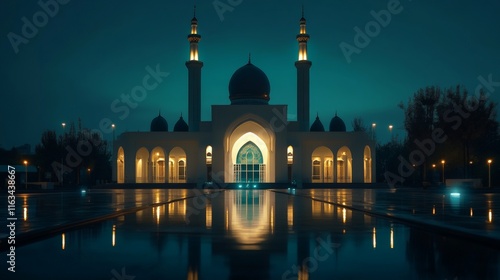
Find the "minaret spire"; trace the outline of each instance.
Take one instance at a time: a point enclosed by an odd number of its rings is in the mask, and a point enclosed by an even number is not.
[[[190,43],[190,56],[189,61],[185,62],[188,69],[188,125],[190,131],[199,131],[199,127],[201,122],[201,70],[203,66],[203,62],[199,61],[198,44],[200,42],[201,38],[197,31],[198,23],[196,16],[196,5],[194,5],[193,16],[191,23],[191,32],[188,36],[188,40]]]
[[[306,20],[304,16],[304,6],[302,6],[302,16],[300,20],[300,31],[296,38],[299,44],[299,52],[298,59],[295,63],[297,70],[297,120],[301,131],[309,131],[310,107],[310,68],[313,64],[308,60],[307,47],[307,43],[310,38],[306,30]]]
[[[299,61],[306,60],[307,60],[307,43],[310,37],[307,33],[306,28],[306,20],[304,16],[304,8],[302,5],[302,17],[300,20],[300,31],[298,35],[297,36],[297,40],[299,43]]]
[[[196,17],[196,5],[194,5],[194,15],[191,21],[191,34],[188,35],[188,40],[190,43],[190,60],[198,60],[198,44],[201,40],[201,36],[197,34],[198,21]]]

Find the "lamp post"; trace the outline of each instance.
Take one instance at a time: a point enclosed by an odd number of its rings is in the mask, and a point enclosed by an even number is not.
[[[23,162],[25,166],[25,188],[27,189],[28,178],[27,173],[28,175],[27,170],[28,162],[27,160],[23,160],[25,161]]]
[[[372,123],[372,140],[376,139],[373,137],[375,137],[375,133],[376,123]]]
[[[91,183],[90,175],[91,171],[90,167],[89,169],[88,167],[87,172],[88,172],[87,179],[89,187],[90,187]]]
[[[445,172],[444,174],[445,167],[445,160],[443,160],[441,161],[442,165],[442,176],[443,184],[445,184]]]
[[[488,176],[489,188],[491,188],[491,166],[492,160],[490,159],[487,160],[488,166]]]
[[[111,160],[113,160],[114,156],[114,149],[115,133],[115,126],[116,128],[115,124],[113,124],[111,125],[112,129],[112,147]]]
[[[392,135],[393,125],[389,125],[389,128],[391,140],[391,143],[393,139]]]
[[[63,132],[61,143],[62,143],[62,148],[63,150],[61,152],[61,188],[64,187],[64,177],[63,179],[64,173],[63,171],[64,167],[63,161],[64,149],[65,129],[66,123],[63,122],[62,124]]]

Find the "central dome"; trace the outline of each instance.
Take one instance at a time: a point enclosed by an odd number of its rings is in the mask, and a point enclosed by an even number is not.
[[[260,69],[249,62],[248,64],[235,71],[229,83],[229,96],[232,105],[239,104],[268,104],[270,97],[270,83],[265,73]]]

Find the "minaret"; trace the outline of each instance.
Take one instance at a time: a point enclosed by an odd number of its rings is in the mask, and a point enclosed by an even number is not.
[[[199,131],[199,128],[201,120],[201,69],[204,63],[198,60],[198,44],[201,39],[201,36],[197,34],[197,30],[198,22],[196,18],[196,5],[194,8],[194,16],[191,22],[191,34],[188,35],[188,40],[190,43],[190,60],[185,63],[188,69],[188,125],[190,131]]]
[[[307,43],[310,37],[306,31],[306,20],[304,17],[304,10],[302,7],[302,17],[300,20],[300,32],[296,37],[299,44],[299,53],[298,60],[295,64],[297,71],[297,119],[299,123],[300,131],[308,131],[310,123],[309,124],[310,97],[309,99],[310,83],[310,76],[309,72],[312,64],[307,58]]]

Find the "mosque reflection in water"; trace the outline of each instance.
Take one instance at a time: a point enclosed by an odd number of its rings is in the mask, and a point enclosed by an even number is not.
[[[260,190],[234,190],[215,194],[206,201],[193,199],[181,200],[158,206],[116,219],[108,224],[102,224],[92,236],[101,235],[109,242],[105,253],[118,254],[133,251],[139,260],[146,262],[150,275],[174,275],[176,279],[194,279],[212,277],[219,279],[305,279],[338,276],[369,277],[374,273],[389,273],[388,278],[396,279],[402,276],[435,277],[451,278],[455,275],[479,277],[498,277],[498,252],[485,250],[480,246],[436,235],[371,216],[359,211],[352,211],[342,205],[351,205],[352,200],[376,200],[370,190],[354,193],[349,190],[334,192],[330,197],[335,204],[324,203],[307,198]],[[68,250],[69,232],[61,235],[62,250]],[[153,200],[168,200],[164,193],[158,192],[158,197],[153,196]],[[80,240],[72,243],[85,242],[85,234],[79,235]],[[142,201],[140,197],[135,197],[136,202]]]

